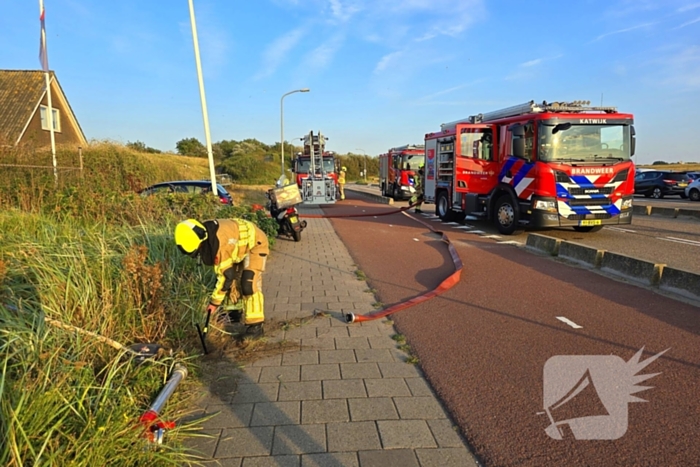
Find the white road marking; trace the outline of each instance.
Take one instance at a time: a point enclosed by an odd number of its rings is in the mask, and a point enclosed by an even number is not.
[[[420,240],[416,238],[413,238],[414,241],[419,242]]]
[[[436,219],[432,219],[433,222],[437,221],[441,221],[442,220],[438,218]]]
[[[464,226],[454,227],[457,229],[471,229],[474,227],[470,225],[462,225]]]
[[[478,230],[472,230],[465,233],[478,234],[484,234],[485,232]]]
[[[497,235],[487,235],[482,237],[487,238],[498,239],[502,238],[501,236]]]
[[[567,318],[562,316],[559,316],[555,318],[561,321],[575,329],[579,329],[583,327],[575,323]]]
[[[445,225],[460,225],[459,223],[455,222],[449,222]]]
[[[514,241],[511,240],[507,241],[500,241],[496,243],[502,244],[506,244],[522,246],[523,244],[522,242]]]
[[[606,226],[606,229],[618,231],[624,232],[635,233],[637,232],[635,230],[619,228],[617,227],[612,227]]]
[[[658,239],[672,242],[684,244],[692,246],[700,246],[700,242],[690,241],[688,240],[678,239],[671,237],[663,238],[665,237],[655,237]]]
[[[476,217],[467,215],[465,219],[468,220],[478,220],[478,218]]]
[[[678,238],[674,237],[667,237],[668,239],[686,242],[693,244],[695,244],[700,245],[700,241],[691,240],[687,239]]]

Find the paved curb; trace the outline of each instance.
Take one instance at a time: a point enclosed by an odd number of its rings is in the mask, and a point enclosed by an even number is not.
[[[633,206],[633,214],[636,215],[648,215],[646,216],[657,215],[667,217],[677,218],[681,216],[692,218],[700,220],[700,210],[696,210],[677,208],[670,208],[650,206],[649,205],[643,206],[636,205],[638,206]]]
[[[553,256],[566,259],[587,267],[618,276],[628,280],[657,288],[695,300],[700,299],[700,274],[669,267],[661,263],[655,263],[608,251],[595,248],[531,232],[527,237],[526,248]]]
[[[347,187],[346,185],[345,190],[348,191],[352,191],[353,193],[357,193],[379,203],[393,205],[394,203],[393,198],[383,197],[385,196],[378,195],[364,191],[355,187]]]

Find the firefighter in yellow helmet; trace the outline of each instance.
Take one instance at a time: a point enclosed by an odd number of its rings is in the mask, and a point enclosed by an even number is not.
[[[347,169],[344,165],[339,172],[338,175],[338,187],[341,201],[345,199],[344,189],[344,186],[346,182],[346,173]]]
[[[264,310],[264,299],[262,291],[262,276],[269,253],[268,239],[265,233],[253,223],[242,219],[230,219],[208,220],[202,223],[192,218],[178,224],[175,229],[175,241],[180,252],[194,258],[199,257],[204,264],[213,267],[217,277],[216,286],[210,297],[210,302],[206,311],[215,312],[228,296],[231,304],[236,304],[242,299],[243,305],[242,321],[246,326],[246,336],[259,337],[263,335]]]

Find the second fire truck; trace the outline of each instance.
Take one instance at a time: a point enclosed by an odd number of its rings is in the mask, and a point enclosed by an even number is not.
[[[572,227],[579,232],[594,232],[606,225],[631,224],[635,169],[631,158],[635,151],[635,131],[633,125],[633,114],[619,113],[615,107],[591,107],[588,101],[541,103],[531,102],[441,125],[441,131],[425,135],[425,168],[424,189],[426,202],[435,203],[437,215],[444,221],[462,221],[467,215],[493,220],[501,234],[509,235],[523,227]]]
[[[382,195],[392,197],[395,201],[407,199],[415,194],[415,177],[417,176],[419,167],[424,163],[425,150],[423,145],[407,145],[390,149],[387,153],[379,155],[380,169],[380,184]]]

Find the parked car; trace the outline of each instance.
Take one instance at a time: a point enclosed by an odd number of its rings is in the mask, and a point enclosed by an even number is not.
[[[696,171],[691,171],[693,172],[687,172],[687,175],[694,181],[700,179],[700,172]]]
[[[686,199],[685,188],[693,181],[687,174],[667,171],[650,171],[638,174],[635,178],[635,194],[642,194],[646,197],[652,197],[658,199],[668,196],[678,195]]]
[[[197,194],[206,194],[211,192],[211,180],[185,180],[183,181],[173,181],[163,182],[150,186],[139,192],[142,196],[149,196],[155,194],[182,193]],[[223,204],[233,205],[233,199],[223,186],[217,183],[218,197]]]
[[[692,201],[700,201],[700,179],[696,179],[696,180],[689,184],[689,186],[685,188],[685,196]]]

